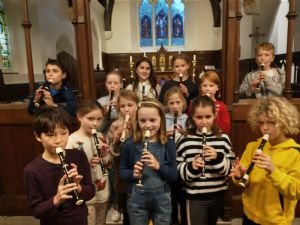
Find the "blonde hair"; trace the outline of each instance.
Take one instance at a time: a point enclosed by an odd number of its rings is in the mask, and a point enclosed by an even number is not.
[[[138,119],[139,121],[138,113],[140,109],[145,108],[153,108],[157,110],[159,115],[161,119],[160,129],[158,131],[157,137],[158,141],[162,144],[166,144],[167,140],[166,131],[166,125],[165,116],[162,104],[157,100],[152,98],[150,98],[145,101],[141,101],[136,112],[136,118],[135,131],[133,136],[134,138],[134,143],[137,143],[142,141],[143,139],[143,132],[140,127]]]
[[[274,56],[275,49],[274,45],[272,43],[268,42],[263,42],[259,44],[255,49],[255,54],[257,54],[258,50],[263,49],[263,50],[272,51]]]
[[[258,130],[259,126],[259,116],[263,114],[275,122],[275,126],[282,130],[285,135],[295,135],[299,133],[300,123],[300,115],[296,107],[289,101],[283,97],[268,97],[270,98],[260,100],[254,105],[252,107],[249,113],[248,120],[250,125],[253,130]]]
[[[167,106],[170,96],[172,96],[174,94],[178,94],[180,98],[183,103],[183,110],[184,112],[187,106],[187,103],[179,87],[175,86],[167,90],[164,96],[164,105]]]
[[[117,108],[119,112],[120,101],[121,99],[122,98],[135,102],[137,105],[139,101],[139,99],[137,95],[134,91],[130,90],[121,90],[117,100]]]

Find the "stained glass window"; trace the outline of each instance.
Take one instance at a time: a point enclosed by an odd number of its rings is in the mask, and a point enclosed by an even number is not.
[[[168,31],[168,9],[169,7],[165,0],[158,0],[155,6],[155,19],[156,39],[156,46],[167,46],[168,44],[168,36],[169,38]]]
[[[172,24],[172,32],[171,45],[177,46],[181,46],[184,45],[184,4],[180,1],[182,0],[174,0],[172,6],[171,5]]]
[[[9,42],[7,25],[6,24],[4,11],[1,1],[0,3],[0,46],[3,63],[3,68],[6,69],[10,69],[11,67],[11,62],[10,53]]]
[[[153,46],[152,26],[152,17],[153,11],[151,3],[150,4],[149,0],[143,0],[139,8],[140,34],[140,46],[142,47]]]

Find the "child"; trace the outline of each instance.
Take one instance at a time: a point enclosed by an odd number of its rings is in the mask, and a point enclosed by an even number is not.
[[[120,150],[126,138],[127,138],[133,135],[133,130],[135,122],[136,113],[137,107],[139,100],[135,92],[128,90],[121,91],[117,101],[117,107],[119,114],[119,118],[111,124],[110,128],[109,133],[113,133],[113,150],[115,156],[113,160],[114,180],[114,189],[116,193],[116,203],[114,207],[113,215],[115,223],[119,217],[120,220],[120,213],[123,212],[123,224],[129,224],[129,220],[126,208],[127,188],[127,184],[120,176],[120,155]],[[130,120],[126,121],[126,115],[129,115],[129,119]],[[121,140],[121,136],[125,138]]]
[[[195,98],[193,102],[192,109],[187,121],[188,135],[184,138],[180,140],[177,146],[177,166],[179,174],[184,183],[183,190],[187,199],[186,205],[187,209],[187,216],[188,224],[206,224],[213,225],[217,223],[218,216],[222,207],[224,195],[228,188],[227,179],[230,169],[231,161],[235,158],[229,138],[226,134],[222,134],[215,124],[216,112],[215,102],[209,97],[205,95]],[[204,126],[208,133],[204,132]]]
[[[258,71],[253,71],[247,74],[244,79],[239,89],[240,94],[241,98],[253,98],[251,97],[261,98],[267,96],[276,96],[281,95],[284,87],[285,79],[285,72],[278,68],[272,68],[271,64],[274,60],[274,52],[275,50],[273,44],[267,42],[263,42],[256,47],[255,52],[255,58],[256,62],[259,67]]]
[[[272,97],[267,99],[263,99],[258,102],[251,108],[248,120],[253,130],[259,131],[262,135],[269,134],[269,140],[265,145],[262,152],[255,152],[261,142],[261,138],[254,142],[250,142],[247,146],[243,154],[240,162],[236,160],[231,171],[231,174],[235,183],[239,183],[246,169],[252,161],[255,165],[250,175],[242,196],[244,214],[243,225],[265,224],[290,225],[294,217],[295,208],[300,195],[300,153],[299,155],[300,146],[291,138],[287,138],[288,135],[295,135],[299,133],[300,117],[296,107],[291,104],[288,100],[282,97]]]
[[[66,70],[62,63],[55,59],[48,59],[46,64],[45,77],[46,82],[42,85],[38,85],[40,86],[30,98],[30,103],[28,107],[28,113],[33,114],[36,109],[42,105],[53,106],[61,106],[67,110],[72,116],[76,116],[77,105],[77,101],[74,95],[72,90],[67,87],[65,80],[67,75]]]
[[[87,203],[89,215],[88,218],[88,225],[105,225],[108,208],[109,194],[109,182],[106,169],[111,163],[110,154],[109,156],[108,151],[102,151],[104,150],[108,150],[108,145],[101,143],[100,139],[104,137],[100,133],[96,133],[97,137],[98,137],[101,149],[97,149],[96,144],[93,138],[93,131],[99,127],[103,117],[103,108],[99,103],[95,101],[85,100],[79,107],[77,113],[77,117],[80,123],[80,128],[76,131],[70,135],[68,142],[67,148],[76,148],[84,151],[91,165],[91,169],[92,179],[96,189],[96,195]],[[98,155],[97,151],[101,151],[102,158],[100,159],[96,156]]]
[[[201,76],[200,81],[200,89],[201,95],[207,95],[212,98],[215,103],[216,107],[216,115],[215,122],[218,127],[225,133],[228,134],[230,133],[230,118],[229,113],[227,107],[223,102],[216,99],[216,96],[220,95],[220,88],[221,84],[220,79],[217,73],[213,71],[207,71]]]
[[[159,98],[160,102],[164,103],[164,100],[165,92],[170,88],[174,86],[179,86],[179,87],[185,98],[188,106],[190,102],[194,98],[199,95],[198,94],[198,90],[196,84],[195,84],[189,79],[188,75],[189,63],[188,59],[185,55],[181,54],[176,55],[178,56],[173,57],[172,61],[172,65],[175,76],[172,80],[167,81],[162,87],[162,89]],[[181,77],[182,75],[182,81],[180,82]]]
[[[84,201],[90,200],[95,194],[95,189],[91,179],[90,167],[86,156],[83,151],[65,150],[68,141],[70,125],[68,112],[59,107],[41,107],[36,113],[34,117],[33,124],[34,133],[37,140],[43,144],[44,152],[25,167],[24,172],[24,181],[30,206],[34,216],[40,219],[40,224],[47,225],[59,224],[64,225],[74,224],[79,225],[86,225],[88,211],[85,204],[77,206],[72,199],[71,191],[76,190]],[[67,184],[66,180],[60,160],[56,152],[56,147],[62,147],[65,157],[65,162],[69,165],[68,176],[72,182]]]
[[[169,225],[171,213],[170,186],[170,182],[175,181],[177,177],[175,151],[175,146],[173,141],[167,139],[165,128],[165,119],[163,110],[161,105],[156,99],[149,99],[146,101],[142,101],[139,106],[137,112],[137,122],[134,137],[127,140],[122,148],[121,157],[120,173],[121,177],[129,182],[129,186],[128,190],[129,196],[127,203],[130,220],[130,225],[148,224],[149,218],[156,224]],[[147,149],[143,149],[144,145],[143,140],[145,130],[150,130],[149,144]],[[142,187],[136,187],[136,182],[142,177]]]
[[[176,130],[175,134],[175,138],[174,142],[176,143],[179,138],[184,134],[185,134],[185,124],[187,119],[187,115],[183,112],[186,108],[186,101],[181,91],[178,87],[175,86],[166,91],[166,93],[164,99],[164,104],[167,108],[167,112],[165,116],[166,118],[166,132],[167,136],[173,138],[174,134],[174,129]],[[175,112],[177,112],[176,127],[174,127],[174,124]]]
[[[131,90],[137,93],[138,96],[140,100],[146,99],[149,98],[158,98],[161,88],[159,84],[157,82],[155,78],[155,75],[151,61],[151,60],[146,57],[142,57],[136,62],[135,69],[136,76],[133,82],[133,84],[129,84],[126,88],[126,90]]]
[[[104,108],[105,110],[106,117],[110,119],[117,118],[118,114],[117,113],[116,106],[116,102],[122,86],[123,84],[122,85],[123,82],[121,73],[116,70],[114,70],[106,74],[105,83],[106,88],[109,94],[110,95],[104,96],[102,97],[97,100]],[[112,91],[114,95],[113,94],[112,99],[111,101],[111,97]],[[109,107],[112,110],[110,111],[109,111]],[[109,113],[110,112],[110,115],[106,115]]]
[[[182,112],[186,109],[186,101],[181,91],[178,87],[175,86],[166,91],[164,100],[164,104],[167,108],[168,113],[166,115],[166,127],[167,131],[166,133],[168,137],[174,138],[175,144],[179,140],[181,136],[186,134],[185,123],[186,125],[187,115]],[[176,182],[172,183],[171,188],[172,212],[172,224],[177,224],[179,219],[178,216],[178,203],[180,206],[180,212],[181,224],[183,225],[187,224],[186,219],[186,209],[182,189],[182,185],[180,180],[178,179]],[[177,116],[175,120],[175,112],[177,112]],[[173,134],[175,129],[175,135]],[[174,123],[176,124],[174,128]]]

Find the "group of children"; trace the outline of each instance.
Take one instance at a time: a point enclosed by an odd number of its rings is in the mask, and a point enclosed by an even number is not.
[[[24,171],[24,178],[30,206],[35,216],[41,219],[41,224],[83,224],[104,224],[110,204],[118,214],[123,213],[123,224],[139,225],[151,223],[168,225],[178,223],[196,225],[215,225],[222,209],[224,195],[228,188],[228,176],[232,177],[234,183],[239,183],[251,161],[256,164],[250,176],[243,194],[244,213],[243,224],[290,224],[293,219],[295,206],[300,196],[300,162],[299,145],[292,139],[285,136],[298,134],[300,117],[296,108],[288,101],[281,97],[270,97],[259,101],[253,106],[249,116],[249,121],[253,129],[270,136],[263,152],[255,152],[262,139],[248,145],[240,161],[235,157],[229,137],[230,129],[230,119],[226,105],[218,99],[220,92],[220,80],[216,72],[208,71],[200,79],[199,85],[194,84],[188,77],[189,62],[185,55],[180,54],[173,59],[174,79],[167,81],[162,87],[156,82],[151,62],[146,56],[137,61],[135,69],[136,80],[122,91],[122,75],[117,71],[108,72],[105,83],[109,95],[94,101],[87,100],[80,104],[75,114],[81,127],[69,136],[70,125],[65,110],[52,104],[43,103],[50,107],[42,107],[34,103],[41,103],[42,99],[48,98],[53,92],[39,88],[32,99],[29,111],[36,111],[34,117],[34,134],[44,147],[44,152],[27,166]],[[58,147],[62,147],[69,169],[65,176],[59,158],[55,152]],[[86,203],[78,206],[72,202],[70,193],[75,189]],[[55,88],[54,75],[46,73],[46,79],[51,81],[50,88]],[[268,69],[267,61],[262,61]],[[260,190],[269,190],[265,194]],[[180,205],[180,215],[177,214]]]

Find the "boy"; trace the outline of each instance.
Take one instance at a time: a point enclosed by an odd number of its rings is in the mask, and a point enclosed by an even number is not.
[[[72,193],[75,189],[84,201],[90,200],[95,194],[95,189],[91,179],[90,168],[86,155],[83,151],[65,150],[69,135],[70,122],[68,113],[60,107],[52,107],[42,106],[36,113],[33,120],[33,124],[34,134],[37,140],[43,144],[44,152],[27,165],[24,170],[24,180],[30,207],[34,216],[40,219],[40,225],[67,225],[71,224],[82,225],[87,225],[87,208],[85,204],[77,206],[72,198]],[[65,162],[69,165],[68,172],[68,176],[71,180],[71,183],[66,183],[67,178],[63,171],[61,163],[56,151],[57,147],[61,147],[65,156]]]
[[[248,73],[245,77],[239,89],[241,99],[242,98],[262,98],[268,96],[277,96],[281,95],[284,87],[285,77],[285,72],[277,68],[272,68],[271,64],[274,60],[274,52],[275,50],[273,44],[267,42],[263,42],[256,47],[255,52],[255,59],[258,66],[258,70]]]

